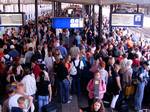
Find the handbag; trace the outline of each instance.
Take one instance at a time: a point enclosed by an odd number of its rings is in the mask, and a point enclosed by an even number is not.
[[[128,86],[126,86],[125,89],[125,96],[129,96],[134,94],[135,92],[135,87],[132,85]]]
[[[140,80],[137,78],[133,79],[132,80],[132,84],[136,85],[140,83]]]

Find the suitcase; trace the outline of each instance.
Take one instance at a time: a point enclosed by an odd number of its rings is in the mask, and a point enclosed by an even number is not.
[[[57,112],[58,111],[57,106],[55,103],[50,103],[48,104],[43,106],[42,108],[42,112]]]
[[[116,103],[115,109],[119,112],[129,112],[129,107],[127,102],[126,101],[124,96],[122,92],[119,94],[119,97]]]

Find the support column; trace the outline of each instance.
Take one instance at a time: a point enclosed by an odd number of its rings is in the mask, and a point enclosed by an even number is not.
[[[102,21],[103,23],[102,18],[102,5],[99,5],[99,19],[98,17],[99,23],[99,27],[98,32],[100,40],[102,39]]]
[[[37,37],[38,35],[38,0],[35,0],[35,20],[36,32]]]
[[[110,10],[109,21],[109,28],[110,34],[112,32],[112,28],[111,24],[112,18],[113,7],[112,3],[110,6]]]
[[[57,6],[58,10],[58,16],[60,16],[61,12],[61,2],[58,2],[58,8]]]
[[[95,23],[95,5],[93,5],[92,12],[92,24],[93,34],[95,30],[94,31],[95,27],[94,29]]]
[[[52,14],[54,18],[55,16],[55,2],[52,2]]]
[[[20,12],[20,0],[18,0],[18,12]]]
[[[139,13],[139,4],[137,4],[137,13]]]
[[[6,7],[5,6],[7,5],[3,4],[3,12],[6,12]]]

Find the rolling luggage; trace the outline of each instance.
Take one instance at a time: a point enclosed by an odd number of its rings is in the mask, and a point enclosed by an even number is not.
[[[42,108],[42,112],[57,112],[58,111],[57,106],[55,103],[50,103],[48,104],[43,106]]]
[[[128,104],[125,99],[122,92],[119,94],[119,97],[116,104],[115,109],[119,112],[129,112],[129,108]]]

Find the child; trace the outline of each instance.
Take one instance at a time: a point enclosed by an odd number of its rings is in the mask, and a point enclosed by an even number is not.
[[[24,97],[20,97],[20,99],[19,97],[17,101],[18,103],[18,107],[12,107],[11,112],[23,112],[23,109],[25,109],[25,98]]]

